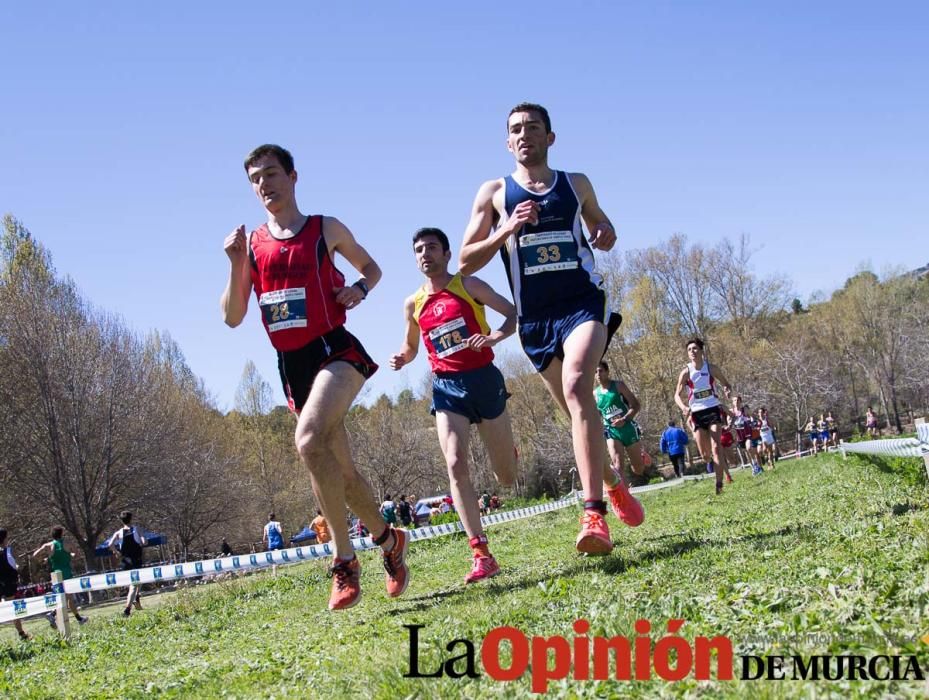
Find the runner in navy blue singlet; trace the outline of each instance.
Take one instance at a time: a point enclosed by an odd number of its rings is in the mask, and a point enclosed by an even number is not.
[[[507,147],[517,160],[512,175],[485,182],[478,191],[460,254],[460,271],[472,275],[500,252],[517,309],[519,335],[523,348],[556,401],[571,418],[574,453],[585,496],[585,510],[575,547],[585,554],[608,554],[613,546],[605,521],[604,481],[611,486],[617,481],[607,459],[600,415],[593,397],[594,372],[607,346],[609,317],[606,293],[594,264],[594,250],[610,250],[617,240],[614,228],[598,203],[590,182],[584,174],[552,170],[548,164],[548,150],[555,141],[548,112],[542,105],[523,103],[512,108],[507,120]],[[590,234],[585,239],[582,223]]]

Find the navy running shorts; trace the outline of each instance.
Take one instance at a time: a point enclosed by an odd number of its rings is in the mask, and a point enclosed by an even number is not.
[[[564,343],[571,333],[580,325],[591,320],[607,325],[610,315],[607,309],[606,294],[599,290],[594,293],[581,299],[560,311],[553,310],[552,315],[539,319],[520,319],[518,331],[519,338],[525,353],[537,371],[543,372],[554,359],[564,360]]]
[[[510,395],[506,389],[503,375],[493,363],[477,369],[461,372],[438,373],[433,376],[433,395],[430,413],[434,416],[438,410],[457,414],[467,417],[471,423],[479,423],[483,420],[492,420],[500,416],[506,408],[506,402]]]

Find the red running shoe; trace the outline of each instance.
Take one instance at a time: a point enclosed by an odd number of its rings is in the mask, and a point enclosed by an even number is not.
[[[389,598],[394,598],[403,594],[407,588],[409,581],[409,569],[406,563],[406,557],[409,545],[409,534],[405,529],[391,527],[394,537],[394,544],[389,552],[382,552],[386,587]]]
[[[641,504],[628,490],[624,483],[620,480],[616,485],[606,490],[613,512],[619,520],[631,527],[638,527],[644,520],[644,510]]]
[[[332,566],[329,570],[329,575],[333,580],[330,598],[328,606],[330,610],[341,610],[349,608],[358,603],[361,597],[360,580],[360,566],[357,556],[348,561],[340,561]]]
[[[471,572],[465,576],[465,583],[473,583],[490,578],[500,573],[500,567],[493,556],[485,556],[475,553],[473,557],[473,564]]]
[[[588,509],[581,517],[581,530],[576,541],[576,549],[583,554],[592,555],[602,555],[609,554],[612,550],[613,546],[603,514]]]

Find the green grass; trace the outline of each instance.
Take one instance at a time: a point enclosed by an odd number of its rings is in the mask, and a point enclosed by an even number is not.
[[[68,644],[54,638],[46,623],[30,623],[41,636],[29,644],[17,644],[12,627],[5,628],[0,646],[0,697],[326,697],[523,697],[529,694],[529,676],[507,684],[489,679],[408,679],[408,624],[422,624],[421,668],[432,671],[448,655],[443,645],[462,637],[478,644],[493,627],[512,624],[528,636],[573,635],[571,624],[580,617],[591,621],[591,635],[634,637],[634,621],[647,618],[661,637],[668,618],[685,618],[683,637],[728,635],[738,654],[916,654],[924,670],[929,670],[929,647],[918,639],[929,632],[929,489],[902,476],[891,465],[829,456],[786,462],[755,480],[743,471],[719,498],[709,480],[643,495],[647,522],[633,531],[608,518],[617,546],[610,557],[588,560],[573,553],[578,511],[573,508],[491,528],[488,535],[505,572],[485,584],[468,587],[461,582],[470,558],[464,535],[418,543],[411,548],[412,583],[403,598],[391,602],[383,593],[383,573],[375,554],[362,554],[364,599],[355,609],[337,614],[326,611],[328,588],[324,563],[318,562],[171,594],[128,620],[94,609],[93,618]],[[923,696],[927,686],[918,682],[698,682],[687,678],[679,682],[552,682],[548,694],[561,697],[776,697]]]

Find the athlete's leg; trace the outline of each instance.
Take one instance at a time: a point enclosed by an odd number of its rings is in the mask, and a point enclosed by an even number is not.
[[[642,447],[641,442],[638,441],[625,448],[626,454],[628,455],[632,471],[637,475],[642,475],[646,472],[646,467],[642,458]]]
[[[724,474],[727,470],[726,456],[720,442],[721,427],[717,422],[710,426],[711,447],[715,468],[715,472],[717,483],[722,483]]]
[[[587,500],[602,500],[602,471],[606,461],[606,452],[602,435],[602,418],[593,395],[594,371],[604,352],[606,340],[606,327],[597,321],[587,321],[574,328],[563,343],[564,359],[561,365],[561,379],[564,401],[571,419],[574,454]]]
[[[468,460],[468,450],[470,430],[470,421],[466,416],[442,410],[438,410],[435,416],[440,445],[446,462],[453,500],[469,539],[483,534],[477,503],[479,499],[471,481]]]
[[[623,459],[625,454],[625,450],[622,444],[619,440],[611,438],[607,438],[606,442],[610,461],[610,467],[604,470],[604,485],[609,488],[617,483],[617,474],[620,481],[628,485],[623,468]]]
[[[477,424],[478,432],[484,444],[495,477],[500,485],[506,487],[511,486],[515,483],[517,468],[517,457],[509,414],[505,409],[501,415],[489,420],[485,419]]]
[[[354,556],[345,516],[346,504],[359,516],[375,538],[383,533],[386,524],[378,508],[370,487],[353,464],[344,431],[344,417],[364,382],[364,377],[348,363],[337,361],[322,368],[316,377],[305,405],[299,415],[295,435],[297,450],[310,473],[311,484],[318,504],[331,529],[333,545],[337,559],[348,560]]]

